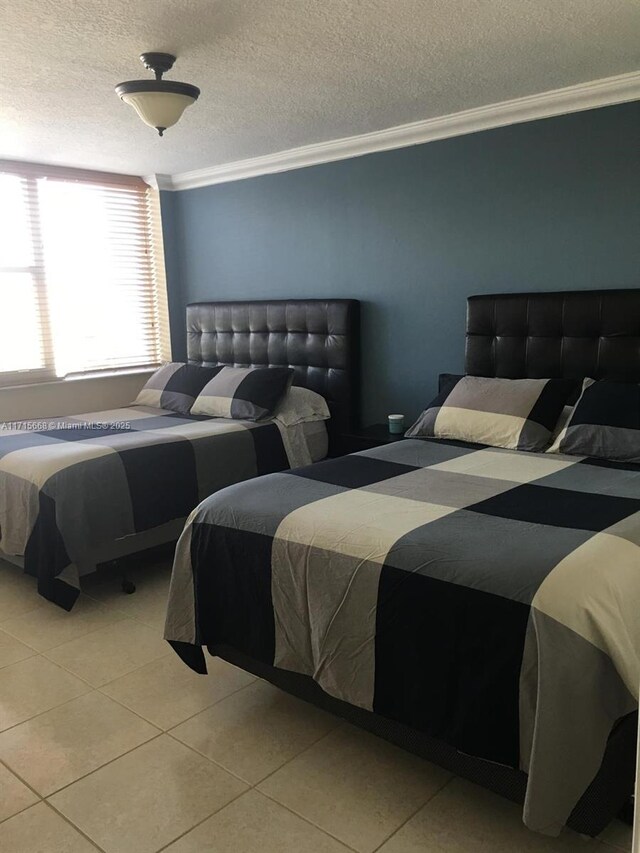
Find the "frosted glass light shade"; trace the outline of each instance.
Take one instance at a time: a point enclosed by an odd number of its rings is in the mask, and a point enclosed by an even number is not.
[[[195,98],[189,95],[172,92],[161,92],[142,91],[123,94],[120,96],[123,101],[133,107],[141,118],[148,126],[158,129],[159,132],[174,125],[178,122],[186,108],[195,102]]]
[[[162,75],[173,67],[175,56],[158,52],[146,52],[139,57],[147,69],[154,71],[156,80],[135,80],[122,82],[115,87],[116,94],[126,103],[130,104],[146,124],[158,130],[159,136],[163,135],[165,129],[177,123],[186,108],[197,100],[200,94],[200,89],[192,84],[175,81],[162,80]]]

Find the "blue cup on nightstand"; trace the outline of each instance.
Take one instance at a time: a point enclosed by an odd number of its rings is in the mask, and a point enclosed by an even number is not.
[[[388,428],[390,434],[402,434],[404,431],[404,415],[400,414],[389,414],[388,417]]]

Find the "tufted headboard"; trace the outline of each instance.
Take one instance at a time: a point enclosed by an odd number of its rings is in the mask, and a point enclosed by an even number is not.
[[[514,378],[606,378],[640,382],[640,289],[482,295],[468,298],[465,369],[469,375]]]
[[[359,378],[359,301],[347,299],[275,300],[195,303],[186,306],[188,363],[209,366],[223,365],[244,366],[290,366],[295,370],[294,384],[316,391],[325,397],[333,415],[328,427],[331,436],[349,431],[358,422]]]

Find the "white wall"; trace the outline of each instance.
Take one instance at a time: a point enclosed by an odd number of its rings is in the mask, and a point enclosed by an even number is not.
[[[0,388],[0,422],[27,419],[52,417],[113,409],[130,404],[135,398],[152,371],[135,373],[63,380],[35,385]]]

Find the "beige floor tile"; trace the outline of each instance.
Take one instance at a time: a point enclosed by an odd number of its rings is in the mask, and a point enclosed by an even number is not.
[[[249,791],[167,848],[166,853],[349,853],[349,849],[320,830],[306,822],[286,809],[255,791]]]
[[[380,853],[476,853],[556,853],[599,851],[603,849],[596,843],[586,846],[584,840],[576,834],[566,832],[559,838],[551,838],[529,831],[522,822],[522,808],[465,780],[455,779],[432,799],[385,844],[380,849]]]
[[[114,622],[123,616],[111,612],[101,604],[85,596],[80,596],[72,610],[68,612],[52,603],[45,601],[35,609],[6,621],[2,625],[3,630],[39,651],[44,651],[50,649]]]
[[[126,615],[162,633],[164,632],[168,599],[168,588],[167,591],[162,593],[158,592],[151,596],[138,596],[137,592],[131,596],[127,596],[127,601],[126,606],[121,606],[121,608]]]
[[[168,736],[163,735],[132,751],[51,797],[51,803],[108,853],[153,853],[176,838],[225,805],[245,790],[246,786],[220,768]]]
[[[0,822],[9,817],[38,802],[38,797],[11,772],[4,765],[0,764]],[[4,849],[1,844],[0,849]]]
[[[136,592],[131,595],[126,595],[121,592],[119,576],[100,573],[83,579],[83,590],[94,599],[101,602],[111,610],[116,610],[153,628],[160,630],[164,629],[171,571],[171,564],[166,562],[152,566],[145,566],[142,570],[130,569],[127,573],[136,584]]]
[[[24,613],[39,606],[43,600],[37,592],[35,579],[24,574],[21,569],[9,564],[5,561],[0,559],[0,622],[19,614]]]
[[[40,794],[45,797],[157,735],[159,730],[96,691],[85,695],[0,734],[0,758]]]
[[[344,726],[329,735],[279,770],[259,785],[259,789],[326,831],[362,853],[368,853],[376,848],[446,783],[450,774],[373,736],[349,726]]]
[[[42,656],[35,656],[0,669],[0,731],[4,730],[85,693],[90,689],[86,684]]]
[[[630,826],[618,820],[614,820],[605,830],[601,835],[600,839],[607,844],[625,851],[631,851],[633,830]]]
[[[132,620],[125,619],[59,646],[46,653],[48,657],[96,687],[103,685],[155,659],[174,653],[169,645],[164,641],[160,632]]]
[[[255,681],[255,677],[217,658],[206,661],[209,672],[206,676],[196,674],[180,660],[176,654],[172,654],[152,662],[104,686],[101,690],[161,728],[169,729],[230,694]]]
[[[19,641],[9,634],[0,629],[0,668],[27,658],[35,654],[34,650]]]
[[[0,850],[10,853],[96,853],[96,848],[66,821],[45,803],[39,803],[0,824]]]
[[[171,734],[253,785],[257,783],[325,735],[339,724],[338,719],[262,681],[257,682],[225,699],[174,729]]]

